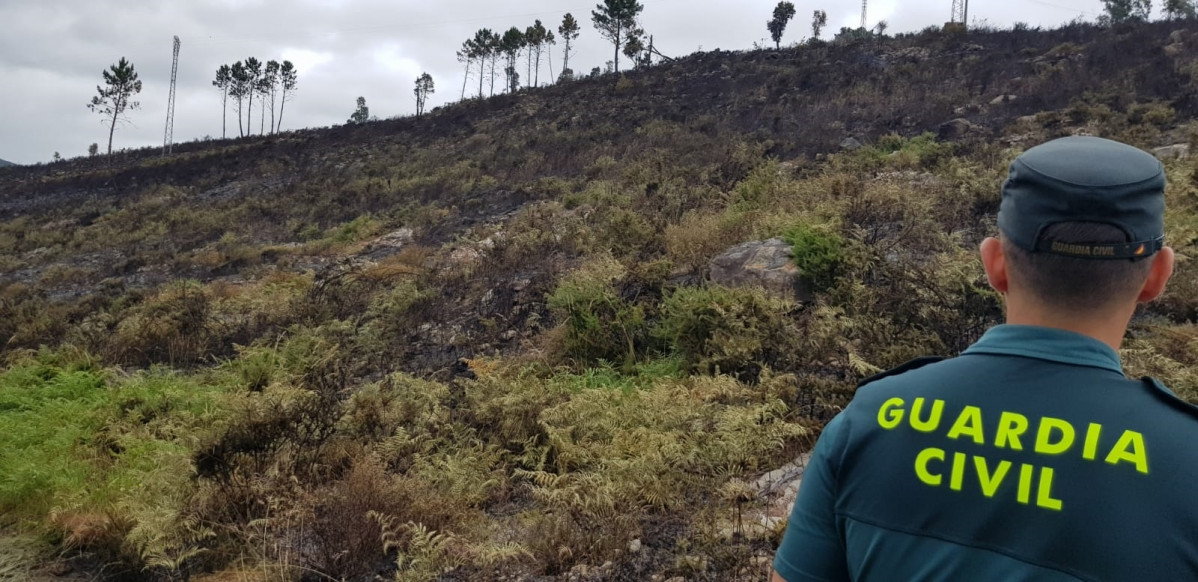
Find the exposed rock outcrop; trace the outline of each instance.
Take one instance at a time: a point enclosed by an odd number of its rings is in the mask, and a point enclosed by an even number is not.
[[[783,298],[801,301],[811,301],[814,297],[812,291],[802,280],[800,271],[792,261],[791,246],[778,237],[764,241],[753,241],[739,244],[727,250],[712,260],[710,266],[710,277],[712,282],[731,287],[757,286]]]

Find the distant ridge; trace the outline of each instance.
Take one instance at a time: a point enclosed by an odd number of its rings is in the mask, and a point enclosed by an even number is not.
[[[18,165],[11,162],[5,161],[7,160],[0,159],[0,167],[4,167]]]

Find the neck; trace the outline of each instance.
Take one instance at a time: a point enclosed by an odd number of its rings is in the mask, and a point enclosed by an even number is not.
[[[1088,312],[1082,313],[1043,306],[1008,294],[1006,320],[1007,324],[1038,326],[1059,329],[1081,334],[1101,341],[1117,351],[1120,347],[1128,325],[1135,310],[1135,305],[1121,308],[1110,308],[1097,312]]]

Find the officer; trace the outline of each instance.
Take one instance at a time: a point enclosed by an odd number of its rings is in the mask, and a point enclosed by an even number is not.
[[[1158,298],[1172,273],[1174,252],[1163,245],[1164,177],[1162,165],[1152,156],[1121,143],[1090,137],[1069,137],[1034,147],[1015,160],[1003,189],[998,221],[1001,236],[981,243],[982,260],[990,285],[1005,297],[1007,324],[994,327],[956,359],[922,359],[865,381],[849,406],[827,425],[816,446],[774,565],[774,581],[1095,581],[1198,580],[1198,412],[1154,380],[1125,378],[1117,351],[1137,304]]]

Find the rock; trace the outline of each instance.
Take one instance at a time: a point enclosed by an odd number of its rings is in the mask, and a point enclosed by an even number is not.
[[[362,254],[371,259],[377,259],[396,254],[403,247],[413,241],[414,234],[412,229],[408,228],[402,228],[382,236],[370,242]]]
[[[1190,153],[1190,148],[1189,144],[1182,143],[1173,145],[1155,148],[1151,151],[1155,156],[1162,160],[1175,159],[1184,159],[1189,157]]]
[[[990,105],[1002,105],[1008,103],[1013,102],[1019,98],[1015,95],[1008,94],[1004,94],[997,97],[990,101]]]
[[[791,247],[781,239],[776,238],[765,241],[753,241],[736,245],[713,259],[710,264],[710,278],[712,282],[731,287],[757,286],[786,299],[806,302],[815,299],[812,291],[801,279],[799,270],[791,259]]]
[[[1171,43],[1180,43],[1184,42],[1186,33],[1187,31],[1183,29],[1179,29],[1171,32],[1168,38]]]
[[[862,148],[863,144],[858,140],[854,137],[848,137],[840,143],[840,149],[847,151],[854,151]]]
[[[638,553],[642,547],[642,543],[640,539],[633,539],[629,544],[628,551],[631,553]]]
[[[1171,57],[1175,57],[1180,55],[1185,52],[1185,47],[1184,43],[1173,43],[1163,47],[1163,51],[1167,56]]]
[[[972,135],[976,135],[983,132],[983,128],[963,118],[956,118],[940,125],[938,131],[938,139],[942,141],[958,140]]]
[[[810,459],[810,453],[804,453],[793,461],[775,470],[768,472],[749,484],[751,489],[762,497],[783,489],[788,485],[801,479],[803,473]]]

